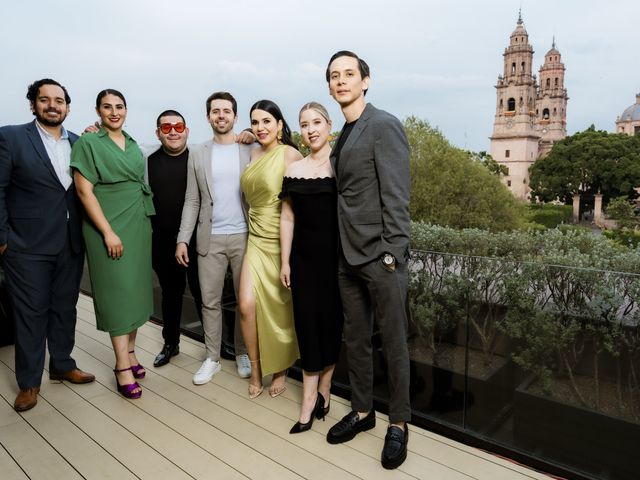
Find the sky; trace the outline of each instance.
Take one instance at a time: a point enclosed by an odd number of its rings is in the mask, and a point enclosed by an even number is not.
[[[554,38],[566,67],[565,85],[569,95],[567,125],[569,135],[595,124],[598,129],[614,131],[616,117],[635,101],[635,94],[640,92],[640,55],[637,48],[640,13],[640,0],[460,0],[451,2],[426,0],[321,0],[239,0],[224,2],[213,0],[112,0],[106,3],[89,0],[4,0],[0,33],[0,125],[25,123],[33,119],[25,96],[28,84],[39,78],[52,77],[67,87],[72,98],[71,112],[64,126],[77,133],[97,119],[94,107],[96,94],[105,87],[120,90],[127,98],[128,112],[125,130],[141,143],[155,141],[155,118],[164,109],[176,109],[186,117],[192,142],[202,142],[213,136],[205,117],[205,100],[212,91],[230,91],[238,101],[238,130],[249,126],[249,108],[255,101],[266,98],[278,103],[293,131],[297,129],[298,109],[309,100],[319,101],[328,108],[336,131],[345,123],[340,110],[329,95],[324,73],[328,59],[336,51],[346,49],[358,53],[372,68],[368,101],[402,119],[413,115],[438,128],[455,146],[476,151],[488,150],[496,103],[494,86],[502,69],[502,54],[516,25],[519,8],[534,52],[536,73]]]

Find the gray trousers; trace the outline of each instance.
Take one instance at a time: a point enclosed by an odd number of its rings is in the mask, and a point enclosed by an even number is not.
[[[210,236],[209,252],[204,256],[198,256],[198,274],[202,297],[202,317],[205,340],[206,356],[219,362],[222,337],[222,317],[221,300],[226,272],[229,265],[231,266],[235,294],[238,299],[240,275],[248,233],[238,234],[215,234]],[[234,340],[236,355],[246,354],[247,350],[242,336],[239,313],[236,308]]]
[[[344,337],[349,370],[349,378],[352,391],[351,405],[354,411],[369,412],[373,407],[373,361],[372,338],[374,323],[378,326],[381,336],[383,352],[387,364],[389,399],[389,423],[399,423],[412,420],[409,395],[410,371],[407,337],[408,320],[406,314],[407,275],[406,264],[397,264],[395,271],[391,271],[383,265],[380,259],[358,266],[349,265],[342,254],[339,263],[339,286],[342,299],[344,316]]]

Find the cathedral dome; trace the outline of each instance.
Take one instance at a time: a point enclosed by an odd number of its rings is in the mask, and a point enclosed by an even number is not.
[[[555,48],[555,44],[545,55],[545,57],[547,57],[551,55],[560,55],[560,52]]]
[[[636,121],[640,120],[640,93],[636,95],[636,103],[630,106],[622,113],[620,117],[620,121]]]

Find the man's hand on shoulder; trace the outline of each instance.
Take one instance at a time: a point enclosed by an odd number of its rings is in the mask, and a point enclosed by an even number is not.
[[[101,124],[97,121],[93,124],[88,126],[84,129],[83,134],[90,133],[96,133],[99,131]]]
[[[256,137],[255,136],[250,129],[245,129],[236,136],[236,143],[248,144],[252,144],[256,141]]]

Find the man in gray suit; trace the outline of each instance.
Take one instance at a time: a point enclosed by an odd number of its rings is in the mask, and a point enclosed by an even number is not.
[[[407,423],[411,418],[409,395],[409,359],[407,343],[407,320],[405,306],[407,286],[407,263],[409,252],[409,197],[410,183],[408,143],[402,125],[398,119],[366,102],[365,97],[369,84],[369,66],[353,52],[339,51],[331,57],[326,73],[330,94],[340,105],[346,121],[331,155],[338,191],[338,219],[340,240],[339,283],[343,303],[345,344],[352,392],[352,411],[328,431],[327,442],[334,444],[349,441],[359,432],[375,427],[375,412],[373,408],[373,367],[371,338],[375,322],[379,329],[388,371],[389,403],[389,425],[381,457],[382,467],[389,469],[397,468],[406,459],[408,435]]]
[[[197,222],[198,226],[196,237],[198,257],[198,268],[202,297],[206,358],[193,378],[193,384],[200,385],[209,382],[220,369],[220,352],[222,337],[222,319],[221,300],[225,275],[230,264],[233,277],[234,288],[237,298],[240,274],[248,233],[245,207],[240,189],[240,176],[250,161],[250,152],[253,147],[239,142],[234,130],[237,117],[237,102],[229,92],[214,92],[206,101],[207,116],[214,135],[212,140],[191,148],[188,162],[187,187],[176,249],[176,259],[184,266],[188,266],[189,260],[187,247]],[[235,346],[237,370],[240,377],[247,378],[251,375],[251,367],[241,332],[238,315],[236,311]]]
[[[69,111],[70,98],[65,88],[53,79],[41,79],[29,86],[27,96],[35,121],[22,125],[0,127],[0,247],[15,324],[15,365],[16,377],[20,390],[14,403],[15,411],[27,411],[36,405],[44,366],[46,345],[49,350],[49,378],[53,380],[75,383],[88,383],[94,381],[94,375],[81,371],[71,356],[74,345],[77,304],[84,257],[81,230],[81,209],[69,169],[71,146],[78,137],[65,129],[62,125]]]

